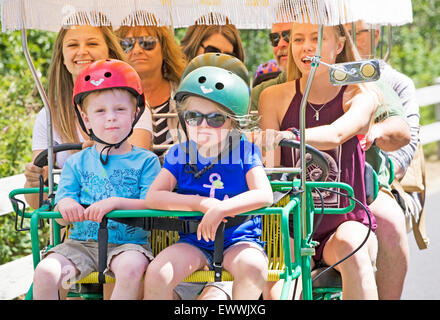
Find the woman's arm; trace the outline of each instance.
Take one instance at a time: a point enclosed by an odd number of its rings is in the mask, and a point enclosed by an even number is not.
[[[146,149],[151,151],[152,149],[152,133],[149,131],[145,129],[134,129],[132,135],[128,138],[129,143],[138,147]]]
[[[25,170],[24,174],[26,179],[24,187],[27,188],[34,188],[40,186],[39,176],[43,174],[43,179],[46,180],[48,175],[48,166],[42,168],[38,167],[33,164],[35,159],[43,150],[34,150],[32,154],[32,162],[25,164]],[[33,193],[31,194],[25,194],[24,196],[26,201],[31,207],[35,209],[39,207],[39,193]],[[47,195],[43,193],[43,200],[47,200]]]
[[[265,165],[268,167],[275,167],[280,165],[280,150],[277,146],[277,141],[275,141],[275,134],[280,128],[282,119],[289,105],[289,101],[295,93],[295,86],[290,83],[284,83],[286,84],[275,85],[264,89],[260,96],[258,104],[258,113],[260,117],[259,125],[263,132],[261,146],[262,153]]]
[[[153,130],[152,121],[152,117],[150,109],[146,107],[135,126],[132,134],[128,140],[132,145],[149,150],[152,150],[152,134]]]
[[[373,142],[381,149],[387,152],[394,151],[399,149],[407,145],[410,141],[410,129],[408,123],[404,119],[399,116],[394,116],[387,118],[380,122],[373,124],[367,136],[367,150]]]
[[[46,166],[42,168],[34,165],[35,158],[44,150],[34,150],[32,156],[32,161],[25,165],[25,170],[24,174],[26,179],[24,187],[27,188],[34,188],[40,186],[39,176],[43,174],[43,179],[45,182],[48,178],[48,167]],[[35,209],[39,207],[39,194],[34,193],[32,194],[25,194],[25,200],[31,207]],[[94,141],[87,140],[81,144],[83,149],[90,147],[94,145]],[[43,194],[43,200],[47,200],[47,194]],[[54,154],[54,162],[56,159],[56,154]]]
[[[348,106],[346,101],[350,100],[351,104],[344,114],[332,123],[331,124],[307,129],[306,132],[306,143],[311,145],[320,150],[331,150],[342,144],[356,135],[366,135],[368,132],[373,121],[379,103],[373,92],[357,92],[355,95],[352,88],[348,88],[344,94],[344,106]]]

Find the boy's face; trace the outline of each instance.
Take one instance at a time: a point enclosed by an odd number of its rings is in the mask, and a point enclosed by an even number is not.
[[[85,124],[88,129],[92,129],[95,135],[102,140],[111,144],[118,143],[129,134],[134,120],[136,100],[132,94],[125,90],[105,90],[89,94],[85,99],[83,104],[85,112],[81,112]]]

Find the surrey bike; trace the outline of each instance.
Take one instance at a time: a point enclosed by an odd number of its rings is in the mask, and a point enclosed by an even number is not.
[[[139,10],[153,13],[162,23],[174,27],[185,27],[192,24],[201,16],[212,13],[220,13],[218,24],[226,23],[221,17],[226,16],[239,28],[270,28],[273,22],[295,22],[304,10],[308,12],[311,22],[319,25],[317,53],[311,57],[312,67],[301,104],[300,119],[300,142],[283,141],[279,144],[300,149],[300,168],[267,168],[273,190],[278,196],[277,205],[249,212],[242,215],[258,214],[264,216],[265,234],[263,240],[267,242],[267,250],[270,262],[269,281],[284,280],[281,299],[287,299],[293,281],[302,274],[303,298],[309,300],[313,298],[310,265],[316,243],[312,240],[314,214],[343,214],[352,210],[357,200],[353,198],[353,189],[350,185],[322,181],[306,182],[306,169],[313,164],[308,162],[311,158],[313,163],[319,162],[325,180],[325,169],[328,165],[319,151],[305,144],[305,106],[316,69],[325,62],[320,58],[323,26],[347,23],[362,20],[368,23],[400,25],[412,21],[411,1],[390,1],[384,6],[383,1],[375,0],[364,2],[353,0],[333,1],[329,0],[303,1],[296,0],[286,1],[269,0],[263,1],[234,0],[212,1],[187,0],[171,1],[152,0],[146,1],[122,0],[107,0],[104,5],[101,1],[76,0],[68,4],[63,0],[22,1],[2,0],[2,30],[21,30],[24,53],[50,121],[51,117],[45,93],[27,48],[26,29],[36,29],[58,31],[67,19],[74,19],[76,24],[82,24],[88,19],[80,19],[81,15],[92,15],[99,12],[108,18],[115,29],[121,24],[121,18]],[[49,219],[51,226],[51,240],[48,246],[53,246],[61,242],[60,226],[53,219],[62,217],[58,212],[54,212],[52,200],[56,189],[53,176],[54,166],[53,154],[57,151],[53,144],[51,124],[49,124],[47,162],[49,173],[47,187],[14,190],[10,194],[17,220],[30,219],[34,268],[40,260],[40,250],[38,240],[38,229],[43,219]],[[380,75],[375,60],[330,66],[330,77],[335,85],[375,80]],[[121,211],[116,210],[106,215],[108,219],[131,219],[155,231],[161,222],[155,218],[196,216],[202,213],[151,210]],[[345,208],[323,208],[314,204],[312,190],[326,189],[350,198],[350,205]],[[153,249],[157,251],[177,240],[176,229],[185,228],[191,231],[191,226],[183,224],[174,228],[152,232]],[[18,194],[47,192],[49,200],[32,213],[26,212],[24,203],[16,199]],[[221,276],[222,281],[233,280],[224,270],[220,275],[212,271],[198,271],[186,281],[213,281]],[[113,280],[103,277],[101,264],[100,269],[77,283],[102,283]],[[293,217],[294,254],[292,258],[289,237],[289,216]],[[104,220],[100,233],[105,241],[106,225]],[[316,275],[314,283],[323,278],[326,272]],[[274,179],[279,172],[288,178]],[[26,297],[32,299],[32,287]],[[335,283],[335,292],[341,292]],[[397,6],[401,10],[393,10]]]

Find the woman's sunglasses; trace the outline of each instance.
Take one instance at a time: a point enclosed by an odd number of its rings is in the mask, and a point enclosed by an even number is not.
[[[210,45],[206,46],[206,47],[202,45],[200,46],[204,49],[204,53],[221,53],[229,55],[236,57],[237,57],[235,53],[233,52],[223,52],[218,48],[214,46]]]
[[[199,112],[195,111],[185,111],[184,114],[184,119],[187,124],[191,126],[200,126],[203,121],[203,119],[206,119],[207,124],[211,127],[215,128],[219,128],[225,124],[227,117],[223,114],[219,113],[215,113],[203,114]]]
[[[158,39],[155,38],[151,36],[142,36],[140,37],[129,37],[123,38],[120,42],[122,48],[126,53],[132,50],[135,45],[136,41],[137,41],[142,49],[147,50],[153,50],[156,46]]]
[[[290,34],[290,30],[283,30],[285,31],[281,31],[281,33],[274,32],[269,34],[269,38],[273,47],[277,47],[281,38],[282,37],[287,43],[289,42]]]

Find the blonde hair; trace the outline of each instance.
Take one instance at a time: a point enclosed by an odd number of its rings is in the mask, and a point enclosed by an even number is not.
[[[196,57],[199,49],[204,41],[214,34],[220,33],[222,35],[233,45],[233,52],[238,59],[244,62],[245,58],[245,54],[244,50],[238,29],[234,25],[230,23],[229,19],[225,17],[226,24],[222,25],[215,24],[219,19],[212,13],[198,19],[195,24],[189,27],[188,28],[184,37],[181,41],[181,45],[184,53],[189,61]]]
[[[64,65],[63,48],[63,44],[64,38],[70,27],[63,27],[59,32],[55,41],[51,63],[49,68],[48,83],[48,93],[49,107],[53,121],[54,128],[60,136],[63,143],[78,143],[79,139],[77,131],[76,116],[72,100],[74,83],[71,74]],[[94,27],[99,29],[103,34],[108,50],[108,57],[114,59],[125,60],[123,51],[110,26]]]
[[[145,31],[150,35],[158,39],[161,46],[163,60],[162,69],[162,75],[164,79],[172,82],[179,83],[182,75],[187,63],[186,59],[179,45],[176,41],[171,31],[168,27],[164,26],[139,25],[133,18],[144,17],[144,20],[152,21],[157,25],[158,23],[153,14],[138,11],[128,17],[124,20],[123,24],[128,24],[129,21],[135,21],[129,25],[123,25],[116,31],[116,35],[121,39],[125,37],[132,30],[135,37]]]

